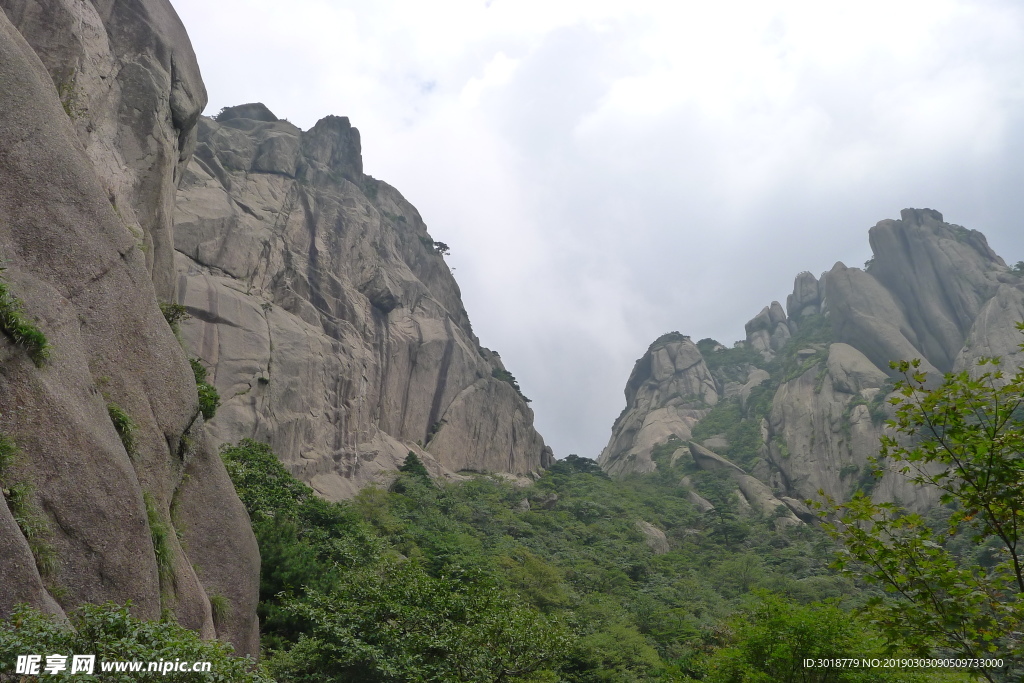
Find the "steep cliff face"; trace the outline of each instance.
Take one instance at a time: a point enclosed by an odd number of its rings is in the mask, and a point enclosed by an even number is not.
[[[979,356],[1001,355],[1009,368],[1022,365],[1016,322],[1024,318],[1024,279],[992,251],[981,233],[943,222],[941,214],[929,209],[906,209],[899,220],[884,220],[868,233],[874,254],[864,270],[838,263],[819,279],[806,272],[797,276],[785,310],[775,301],[746,324],[746,339],[729,350],[709,339],[697,343],[701,364],[709,368],[720,402],[691,420],[673,424],[642,444],[647,453],[670,437],[696,441],[769,486],[798,517],[801,511],[787,499],[813,498],[820,489],[840,500],[869,485],[883,498],[922,508],[931,502],[923,491],[890,472],[877,483],[869,476],[868,458],[877,453],[889,406],[885,400],[892,388],[890,360],[922,358],[922,368],[937,378],[944,372],[972,367]],[[629,425],[640,424],[669,407],[659,396],[677,378],[672,374],[651,383],[646,392],[654,401],[636,402],[632,376],[626,390],[628,423],[620,417],[600,461],[610,473],[654,471],[657,463],[637,458],[632,449]],[[712,470],[709,459],[694,458],[695,466]],[[651,363],[651,351],[636,364],[638,369]]]
[[[273,115],[264,105],[253,104],[226,109],[216,120],[200,119],[197,153],[185,174],[176,207],[178,297],[193,317],[182,326],[186,346],[206,364],[224,402],[209,426],[218,442],[250,437],[268,441],[291,470],[328,498],[347,498],[365,484],[387,478],[412,449],[437,473],[470,469],[530,475],[551,463],[552,454],[532,425],[533,414],[497,354],[480,347],[462,304],[459,289],[443,260],[444,245],[433,242],[418,212],[394,188],[362,173],[359,133],[346,118],[327,117],[305,132]]]
[[[2,0],[0,6],[30,45],[50,75],[59,98],[118,217],[141,246],[159,299],[166,302],[173,298],[174,277],[172,216],[177,184],[195,146],[196,122],[208,99],[189,39],[169,1],[149,0],[127,3],[110,0],[73,1]]]
[[[656,465],[651,458],[652,448],[674,435],[683,440],[689,440],[693,426],[708,413],[709,408],[718,402],[719,394],[714,380],[698,349],[687,336],[671,333],[655,341],[642,358],[637,361],[626,387],[627,406],[614,425],[612,439],[599,461],[611,474],[646,473],[656,470]]]
[[[157,305],[172,292],[170,208],[179,168],[187,160],[205,95],[188,39],[168,2],[143,0],[135,3],[2,1],[0,17],[0,249],[8,295],[20,299],[24,317],[41,331],[51,347],[48,361],[31,355],[8,326],[0,337],[0,433],[19,450],[10,462],[1,458],[4,501],[0,513],[0,615],[7,614],[16,602],[28,602],[58,615],[84,602],[132,601],[136,614],[153,619],[169,608],[184,626],[232,641],[241,653],[256,654],[259,556],[249,522],[199,415],[195,381],[184,353]],[[214,594],[226,598],[231,608],[215,622],[209,600]]]

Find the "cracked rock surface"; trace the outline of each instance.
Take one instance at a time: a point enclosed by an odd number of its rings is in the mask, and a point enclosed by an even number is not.
[[[40,528],[30,545],[5,496],[0,506],[0,617],[23,601],[59,616],[85,602],[131,602],[135,615],[154,620],[167,608],[183,626],[230,641],[240,653],[258,655],[259,555],[249,521],[199,416],[195,380],[185,354],[157,306],[173,295],[171,208],[177,182],[192,151],[195,120],[207,100],[188,38],[167,1],[109,2],[2,0],[0,20],[0,252],[4,282],[51,345],[49,361],[38,366],[6,335],[0,335],[0,433],[16,443],[20,454],[0,475],[5,487],[30,486],[31,516]],[[165,535],[173,577],[161,583],[148,512],[173,531]],[[133,444],[120,436],[111,419],[112,405],[134,422]],[[215,594],[228,600],[228,616],[214,623],[210,600]]]
[[[417,210],[394,188],[363,173],[359,135],[346,118],[329,116],[306,132],[278,118],[261,104],[227,108],[216,120],[200,118],[197,152],[185,175],[176,206],[177,292],[192,317],[182,326],[185,345],[206,364],[223,402],[209,426],[216,441],[231,442],[246,437],[267,441],[291,471],[329,499],[347,498],[370,482],[386,482],[411,450],[436,474],[449,475],[466,470],[532,475],[551,463],[553,455],[533,426],[533,411],[511,382],[498,354],[480,346],[462,304],[459,289]]]

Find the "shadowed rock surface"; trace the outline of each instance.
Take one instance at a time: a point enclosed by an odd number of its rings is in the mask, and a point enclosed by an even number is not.
[[[305,132],[273,115],[265,106],[252,104],[226,109],[217,119],[200,119],[197,153],[185,174],[177,205],[178,297],[193,317],[182,326],[186,346],[207,365],[223,401],[209,428],[218,442],[250,437],[269,442],[291,471],[329,499],[346,498],[368,483],[386,481],[412,449],[436,475],[470,469],[530,476],[552,463],[552,454],[533,427],[533,414],[497,354],[481,347],[471,328],[458,287],[418,212],[391,186],[363,174],[359,134],[344,117],[327,117]]]
[[[693,443],[693,468],[728,472],[752,508],[767,508],[755,499],[783,502],[790,511],[786,524],[808,515],[795,503],[824,493],[843,501],[856,490],[871,486],[877,497],[922,509],[934,502],[923,489],[908,484],[902,476],[891,472],[875,483],[867,459],[878,452],[885,419],[891,416],[886,399],[892,388],[890,360],[919,358],[934,382],[945,372],[972,368],[980,356],[1003,356],[1005,369],[1016,369],[1024,359],[1018,347],[1023,338],[1014,324],[1024,318],[1024,279],[992,251],[982,233],[944,222],[941,215],[932,209],[905,209],[900,220],[882,220],[868,232],[874,256],[864,270],[839,263],[818,279],[806,272],[797,275],[785,311],[774,301],[745,325],[746,338],[730,350],[712,340],[690,350],[688,368],[710,368],[708,396],[715,392],[722,401],[701,411],[691,409],[683,418],[665,420],[666,411],[676,415],[678,401],[667,397],[693,370],[679,368],[657,375],[650,372],[658,342],[638,363],[626,387],[627,407],[599,461],[609,473],[653,472],[658,466],[648,455],[671,437],[686,440],[702,429],[700,422],[731,406],[734,412],[722,429],[733,432],[700,439],[722,453],[711,453]],[[767,489],[757,490],[741,477],[756,477]],[[686,486],[694,496],[698,491],[688,477]]]
[[[5,487],[29,486],[33,518],[48,530],[32,549],[11,512],[12,498],[5,492],[0,520],[0,616],[22,601],[59,614],[84,602],[132,602],[136,615],[155,620],[168,608],[183,626],[231,641],[240,653],[257,654],[258,551],[247,517],[212,443],[206,439],[191,367],[157,305],[173,291],[171,210],[176,182],[194,143],[194,123],[207,99],[187,37],[168,2],[4,2],[0,19],[0,256],[6,269],[2,278],[52,346],[49,361],[38,367],[8,335],[0,335],[0,431],[16,443],[21,453],[1,476]],[[161,583],[147,508],[166,526],[173,578]],[[121,437],[109,416],[114,404],[134,422],[134,446]],[[229,615],[215,628],[209,600],[215,593],[229,600]],[[219,543],[200,537],[214,527]]]

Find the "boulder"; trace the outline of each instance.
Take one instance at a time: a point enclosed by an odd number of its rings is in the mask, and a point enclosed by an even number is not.
[[[842,343],[830,344],[827,366],[835,390],[851,394],[859,394],[865,389],[880,388],[888,378],[887,374],[870,362],[866,356],[852,346]]]
[[[636,522],[635,526],[644,536],[645,543],[652,552],[656,555],[660,555],[668,553],[670,548],[666,534],[652,524],[641,520]]]
[[[791,497],[781,496],[780,500],[802,521],[809,523],[817,520],[819,516],[804,503]]]
[[[689,447],[695,462],[702,469],[712,471],[724,471],[734,475],[746,475],[743,469],[731,462],[726,458],[694,442],[690,442]]]
[[[694,485],[690,477],[686,476],[680,480],[680,484],[686,491],[687,500],[694,504],[700,512],[704,513],[715,509],[712,503],[698,494]]]

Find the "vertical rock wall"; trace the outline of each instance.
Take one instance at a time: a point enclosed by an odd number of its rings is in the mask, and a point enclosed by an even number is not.
[[[5,487],[0,529],[0,615],[22,600],[59,614],[84,602],[131,601],[136,615],[154,619],[170,608],[182,625],[232,641],[240,653],[258,654],[258,551],[247,518],[199,415],[195,384],[186,356],[161,314],[157,301],[172,296],[171,208],[176,181],[193,145],[195,120],[206,99],[189,41],[168,2],[143,0],[134,3],[3,0],[0,23],[0,251],[6,285],[51,344],[50,360],[38,367],[9,335],[0,335],[0,432],[17,444],[20,454],[0,475]],[[166,539],[173,571],[161,581],[149,516],[171,530]],[[229,599],[231,616],[215,625],[209,599],[216,594]],[[115,407],[135,424],[131,441],[111,421]],[[26,515],[45,532],[29,546],[24,533]],[[29,510],[12,492],[29,490]]]
[[[530,475],[551,464],[551,453],[533,427],[533,414],[497,354],[480,347],[462,304],[459,289],[417,211],[393,187],[363,174],[359,135],[346,118],[326,117],[305,133],[260,105],[253,104],[226,109],[216,120],[201,118],[196,156],[186,172],[177,203],[178,297],[193,317],[182,327],[187,348],[207,365],[223,402],[210,428],[219,442],[249,437],[268,441],[292,472],[329,498],[346,498],[368,483],[385,481],[413,450],[438,474],[470,470]]]

